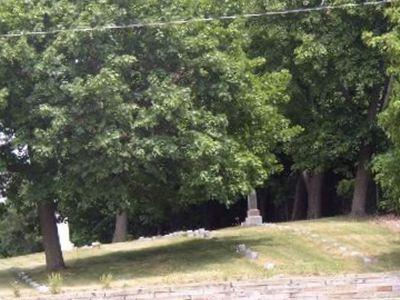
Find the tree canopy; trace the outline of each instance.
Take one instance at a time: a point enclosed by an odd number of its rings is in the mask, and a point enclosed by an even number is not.
[[[258,190],[260,204],[274,206],[272,199],[279,198],[285,210],[275,219],[284,219],[289,215],[315,218],[330,214],[351,212],[352,216],[363,216],[377,202],[392,211],[399,211],[400,181],[399,172],[398,88],[399,14],[397,5],[361,6],[269,17],[224,19],[175,24],[114,29],[103,26],[159,22],[241,14],[283,9],[318,7],[321,1],[203,1],[185,0],[155,1],[85,1],[5,0],[0,9],[0,34],[29,31],[44,31],[50,34],[23,35],[0,38],[0,167],[3,189],[10,205],[9,216],[24,210],[38,211],[48,262],[60,259],[49,268],[63,267],[62,257],[57,245],[55,209],[78,224],[90,224],[117,215],[116,224],[122,216],[145,216],[153,213],[160,221],[170,218],[171,208],[182,209],[218,202],[231,207],[254,189]],[[350,204],[334,207],[347,196]],[[352,1],[327,1],[334,6]],[[81,228],[82,235],[92,236],[87,228]],[[100,228],[110,228],[103,222]]]

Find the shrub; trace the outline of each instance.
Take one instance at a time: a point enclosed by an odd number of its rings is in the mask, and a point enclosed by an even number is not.
[[[110,273],[106,274],[102,274],[100,277],[100,281],[103,288],[104,289],[109,289],[111,287],[111,283],[113,279],[113,275]]]
[[[61,289],[63,281],[61,274],[57,273],[53,273],[49,275],[48,276],[48,283],[50,291],[53,294],[59,294],[61,291]]]

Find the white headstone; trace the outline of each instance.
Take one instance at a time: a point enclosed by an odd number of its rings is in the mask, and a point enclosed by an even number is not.
[[[264,265],[264,269],[269,270],[270,270],[274,269],[275,265],[274,263],[265,263]]]
[[[62,222],[57,223],[57,227],[58,231],[59,239],[62,251],[70,251],[74,249],[74,244],[70,241],[69,226],[67,220],[65,220]]]

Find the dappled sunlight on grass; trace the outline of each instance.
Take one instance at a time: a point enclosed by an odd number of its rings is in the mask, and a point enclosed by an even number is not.
[[[344,257],[332,250],[325,248],[289,229],[285,230],[269,227],[242,228],[238,227],[225,229],[213,232],[211,239],[176,238],[148,241],[136,241],[111,245],[102,245],[100,249],[78,249],[65,254],[68,269],[62,272],[64,280],[64,289],[100,288],[100,275],[109,273],[113,274],[112,287],[128,287],[161,284],[171,284],[267,278],[271,276],[306,275],[314,275],[394,270],[400,268],[400,245],[398,237],[388,229],[366,221],[353,221],[343,218],[291,223],[285,223],[290,227],[305,228],[311,232],[330,238],[377,258],[378,262],[372,265],[366,265],[357,257]],[[36,254],[26,256],[0,260],[0,289],[3,294],[13,279],[10,269],[14,267],[22,268],[39,282],[44,282],[48,276],[44,266],[44,254]],[[260,254],[259,259],[252,261],[235,252],[235,247],[239,244],[243,244]],[[264,263],[273,263],[275,268],[268,271],[264,270]]]

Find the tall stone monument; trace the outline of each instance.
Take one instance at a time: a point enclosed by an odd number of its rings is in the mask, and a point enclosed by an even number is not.
[[[67,220],[65,218],[63,221],[59,221],[57,224],[57,227],[59,238],[61,249],[63,251],[70,251],[74,249],[74,245],[70,240],[69,225]]]
[[[247,198],[248,202],[248,206],[247,217],[244,223],[245,226],[257,226],[262,225],[262,217],[259,210],[257,206],[257,195],[255,190],[253,190],[248,196]]]

